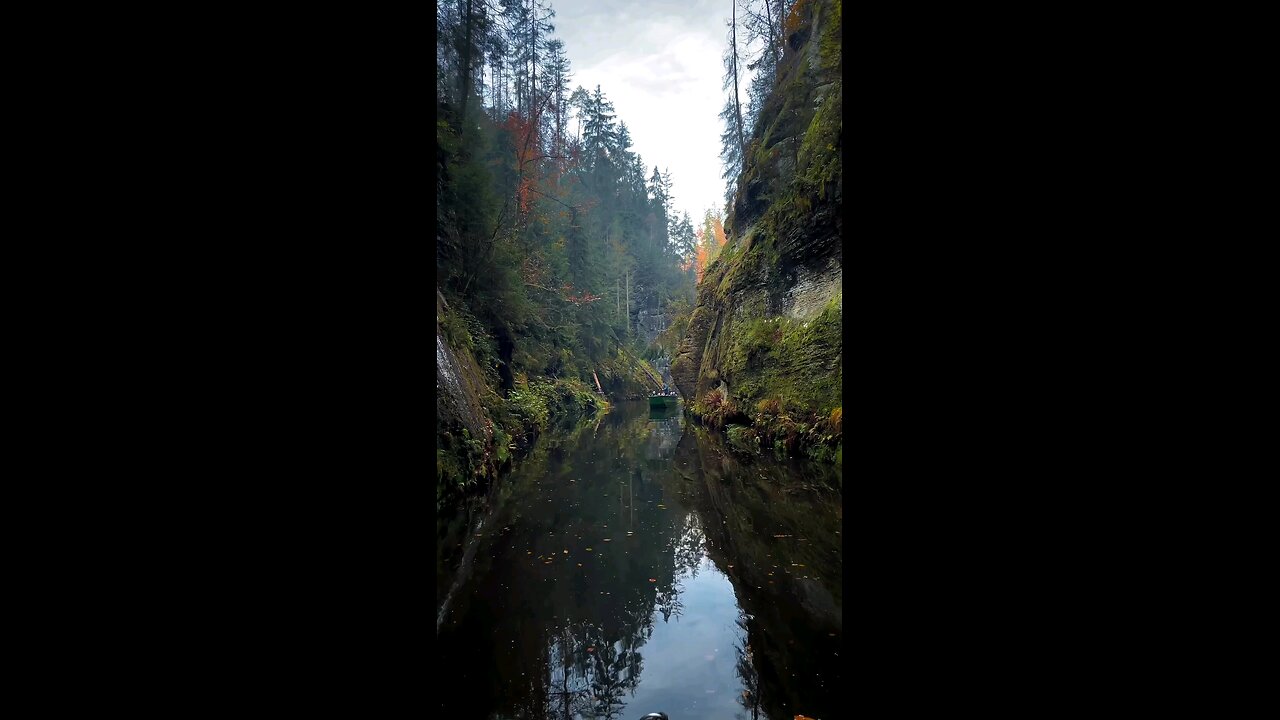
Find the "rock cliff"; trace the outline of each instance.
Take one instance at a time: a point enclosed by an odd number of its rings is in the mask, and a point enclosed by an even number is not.
[[[798,444],[827,445],[826,454],[836,457],[841,434],[842,322],[842,186],[840,153],[842,139],[841,12],[839,0],[798,0],[787,23],[786,46],[775,86],[764,104],[752,135],[726,227],[730,238],[699,284],[697,303],[671,366],[671,375],[683,395],[693,401],[692,412],[716,425],[737,424],[751,428],[744,437],[747,445],[763,440],[782,450],[794,450]]]

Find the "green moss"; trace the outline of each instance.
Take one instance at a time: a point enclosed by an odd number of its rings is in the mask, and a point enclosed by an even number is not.
[[[438,316],[438,322],[445,338],[451,347],[457,350],[465,349],[472,350],[474,346],[472,338],[468,328],[466,319],[455,311],[445,311],[442,316]]]
[[[825,186],[838,178],[840,173],[839,136],[841,125],[839,96],[840,90],[838,84],[831,89],[814,115],[804,136],[799,153],[796,184],[797,200],[807,198],[810,193],[816,193],[820,199],[825,197]]]
[[[511,457],[511,449],[509,445],[512,437],[502,430],[501,427],[495,427],[494,434],[495,455],[499,464],[506,463]]]
[[[725,328],[727,337],[721,362],[728,373],[726,380],[740,400],[752,402],[768,397],[780,398],[791,405],[827,415],[841,404],[840,354],[842,350],[840,296],[836,295],[818,316],[805,322],[785,317],[757,318],[737,322]]]
[[[696,387],[705,394],[689,407],[693,414],[715,428],[729,424],[730,446],[743,446],[754,429],[756,439],[783,456],[802,453],[819,460],[839,463],[843,454],[838,410],[842,404],[842,316],[840,295],[834,296],[818,315],[801,321],[790,317],[766,317],[766,308],[781,290],[771,271],[784,265],[779,239],[805,233],[815,211],[828,203],[841,178],[841,9],[838,3],[825,1],[799,4],[788,20],[793,31],[810,22],[817,31],[797,53],[789,51],[776,86],[765,101],[739,186],[740,194],[749,186],[759,188],[758,201],[747,206],[740,195],[733,209],[753,216],[732,218],[738,243],[728,245],[707,270],[698,288],[702,307],[716,319],[698,321],[702,352]],[[794,176],[778,177],[788,163],[779,153],[795,154]],[[710,393],[723,378],[732,397]],[[750,412],[751,428],[734,418],[745,418],[733,405]],[[770,400],[767,413],[756,408],[762,400]]]
[[[773,344],[779,341],[781,336],[781,328],[774,318],[755,317],[737,322],[728,330],[730,339],[727,356],[724,363],[726,370],[731,373],[737,373],[743,371],[768,353]]]
[[[661,387],[661,374],[646,360],[630,350],[620,347],[616,354],[597,362],[593,368],[607,392],[620,394],[624,396],[646,394]],[[594,380],[591,376],[591,370],[585,373],[584,384],[589,392],[594,386]]]
[[[730,448],[737,451],[749,454],[760,454],[760,437],[753,428],[740,425],[729,425],[725,430]]]
[[[832,9],[833,15],[827,19],[820,39],[819,54],[820,67],[824,72],[839,74],[842,55],[841,39],[842,23],[842,3],[835,2]]]

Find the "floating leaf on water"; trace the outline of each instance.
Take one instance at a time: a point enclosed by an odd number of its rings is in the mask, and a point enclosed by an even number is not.
[[[587,546],[586,551],[591,552],[593,549],[590,547],[588,547]]]

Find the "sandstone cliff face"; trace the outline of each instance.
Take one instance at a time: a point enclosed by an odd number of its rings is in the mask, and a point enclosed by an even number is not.
[[[494,427],[479,399],[486,388],[482,373],[470,351],[450,344],[448,333],[443,325],[448,307],[442,295],[437,291],[436,361],[437,381],[437,505],[441,502],[450,488],[457,484],[494,475],[496,468],[492,460],[494,453]]]
[[[437,335],[436,358],[437,380],[437,424],[443,427],[456,429],[466,428],[472,438],[491,440],[492,430],[484,415],[479,396],[484,387],[484,381],[480,370],[470,352],[455,350],[449,343],[441,327],[441,322],[447,305],[442,295],[437,291]]]
[[[697,304],[671,367],[671,374],[681,393],[696,402],[715,389],[745,417],[763,401],[778,399],[784,407],[807,410],[823,416],[841,406],[842,344],[841,106],[842,102],[840,33],[841,15],[839,0],[800,0],[787,24],[790,30],[776,85],[765,104],[754,132],[727,225],[730,239],[699,285]]]

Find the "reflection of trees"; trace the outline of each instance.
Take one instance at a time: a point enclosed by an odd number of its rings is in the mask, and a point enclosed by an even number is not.
[[[643,652],[658,623],[682,619],[684,581],[697,577],[708,555],[729,577],[741,608],[756,617],[746,620],[735,667],[745,689],[738,712],[749,718],[838,715],[833,703],[841,675],[832,663],[840,641],[827,633],[840,630],[839,500],[794,492],[804,473],[772,462],[738,459],[722,451],[719,440],[676,418],[651,418],[646,409],[618,408],[569,440],[537,446],[508,481],[495,488],[498,498],[469,583],[458,595],[470,608],[441,636],[445,662],[460,668],[454,677],[466,676],[469,695],[444,702],[445,716],[562,719],[580,716],[627,720],[650,709],[625,708],[644,670]]]
[[[742,681],[744,688],[743,694],[738,698],[740,704],[750,711],[752,720],[758,720],[760,709],[760,697],[759,678],[755,667],[749,642],[745,641],[743,645],[735,644],[734,649],[737,656],[737,661],[735,665],[735,672]],[[740,617],[737,623],[744,633],[744,637],[748,635],[748,624],[745,617]]]
[[[652,635],[656,608],[666,607],[665,618],[680,610],[671,578],[670,540],[641,529],[641,517],[651,521],[662,496],[661,484],[652,481],[653,468],[646,466],[644,453],[652,436],[646,416],[629,415],[625,411],[610,415],[566,450],[564,458],[541,467],[538,479],[527,486],[525,504],[538,509],[521,518],[521,540],[514,545],[532,548],[533,557],[559,553],[566,546],[576,555],[594,543],[596,553],[609,552],[610,563],[559,573],[555,584],[542,584],[542,567],[521,585],[540,583],[534,618],[559,617],[560,623],[543,631],[547,669],[540,687],[530,688],[530,696],[541,696],[541,701],[522,704],[527,716],[539,718],[627,718],[626,699],[635,693],[643,668],[642,646]],[[625,532],[633,527],[653,542],[625,544]],[[678,438],[679,426],[658,428],[672,447]],[[552,503],[547,503],[545,488],[558,487]],[[602,545],[597,538],[613,536],[613,545]],[[565,526],[588,528],[566,535]]]
[[[656,609],[662,614],[664,622],[669,622],[672,617],[679,618],[683,613],[683,604],[678,597],[683,589],[678,581],[673,583],[669,587],[658,590],[655,600]]]
[[[704,556],[705,538],[701,520],[697,514],[691,512],[685,514],[680,534],[673,547],[676,574],[687,574],[691,579],[696,577]]]
[[[545,712],[533,714],[541,718],[571,718],[576,714],[599,718],[619,718],[625,708],[625,697],[634,694],[643,668],[643,658],[639,651],[647,639],[645,623],[638,621],[637,612],[626,612],[623,634],[611,639],[603,627],[590,623],[568,624],[551,637],[547,654],[551,668],[545,690],[548,699]]]
[[[571,629],[567,626],[551,639],[551,643],[548,653],[551,672],[547,687],[549,699],[546,717],[562,717],[567,720],[577,713],[585,711],[589,706],[588,699],[590,692],[585,682],[585,673],[574,672],[578,652],[581,648]]]

